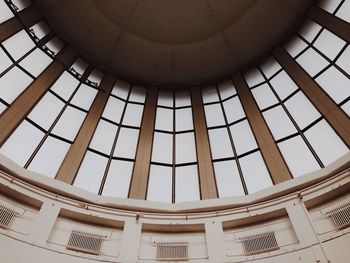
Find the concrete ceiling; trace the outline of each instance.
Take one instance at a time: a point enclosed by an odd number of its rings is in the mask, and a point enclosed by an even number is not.
[[[108,71],[116,73],[120,77],[134,82],[152,85],[173,86],[196,85],[210,82],[224,78],[252,63],[270,50],[295,28],[309,6],[313,0],[35,0],[56,33],[64,39],[90,61]]]

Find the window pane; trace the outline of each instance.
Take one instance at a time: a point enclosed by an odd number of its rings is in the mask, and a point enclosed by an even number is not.
[[[202,89],[202,93],[203,103],[217,102],[219,101],[219,97],[215,86],[210,86]]]
[[[35,47],[35,45],[31,39],[27,34],[25,30],[21,30],[21,31],[17,33],[2,43],[3,45],[10,54],[16,61],[20,58],[33,48]]]
[[[280,150],[293,176],[297,177],[316,170],[320,169],[320,167],[305,143],[300,136],[297,136],[282,142],[278,144]]]
[[[175,119],[176,125],[175,123],[176,129],[176,131],[182,131],[189,130],[193,130],[192,111],[192,109],[190,108],[186,108],[182,109],[179,109],[175,110]]]
[[[343,105],[341,106],[343,107],[341,107],[348,116],[349,118],[350,116],[350,101],[349,101]]]
[[[214,162],[215,177],[216,177],[217,186],[219,194],[219,197],[236,196],[240,196],[245,195],[244,192],[239,174],[236,163],[235,161],[225,161],[221,162]]]
[[[150,170],[148,187],[147,196],[147,200],[164,202],[169,203],[173,202],[172,201],[172,168],[170,167],[165,167],[161,166],[151,165]]]
[[[88,110],[89,110],[97,94],[97,90],[88,86],[89,85],[82,84],[78,89],[73,98],[71,102],[73,104],[83,109]]]
[[[350,44],[344,51],[341,55],[336,62],[336,64],[340,66],[343,70],[349,74],[350,74]]]
[[[299,92],[296,94],[288,100],[285,104],[287,108],[301,129],[305,128],[308,125],[314,121],[321,116],[320,114],[313,105],[308,99],[302,92]]]
[[[133,86],[131,92],[129,100],[135,102],[137,102],[144,103],[145,101],[147,89],[143,87],[139,86]]]
[[[252,87],[265,81],[265,80],[262,75],[260,71],[256,68],[253,68],[244,73],[244,76],[249,87]]]
[[[270,128],[272,134],[276,141],[277,140],[278,140],[292,134],[297,132],[296,128],[295,127],[291,121],[286,113],[281,106],[279,106],[271,109],[267,111],[263,112],[263,116],[265,119],[269,128]]]
[[[334,67],[332,66],[323,73],[317,78],[316,79],[317,82],[328,95],[337,103],[339,103],[346,99],[350,96],[350,80]]]
[[[101,70],[95,69],[90,73],[90,74],[88,78],[91,82],[96,83],[98,85],[99,85],[103,77],[103,72]]]
[[[30,28],[30,29],[34,31],[36,37],[40,39],[41,39],[45,36],[50,32],[50,29],[46,22],[42,21],[40,21]]]
[[[321,0],[317,2],[317,4],[320,8],[325,10],[332,14],[336,9],[339,5],[342,0]]]
[[[245,180],[248,191],[250,194],[270,186],[272,185],[272,182],[265,164],[261,156],[260,152],[256,152],[254,153],[239,159]]]
[[[230,140],[226,128],[220,128],[222,129],[217,129],[209,130],[209,136],[212,155],[212,159],[216,159],[228,157],[233,157],[233,151],[232,149]]]
[[[56,125],[53,130],[53,133],[57,135],[67,139],[73,141],[79,130],[81,125],[85,119],[86,113],[69,106],[64,112],[63,114]]]
[[[329,58],[329,59],[334,60],[346,43],[346,42],[337,36],[326,29],[324,29],[317,39],[314,44],[314,46]]]
[[[260,109],[262,110],[268,107],[277,103],[278,103],[278,101],[268,84],[264,84],[252,89],[252,93]]]
[[[119,80],[118,79],[112,90],[111,94],[112,94],[118,97],[126,100],[128,96],[130,88],[130,84],[126,82]]]
[[[12,134],[9,138],[3,145],[0,150],[0,152],[18,164],[24,166],[35,149],[45,134],[41,132],[41,131],[27,121],[23,121],[19,126]]]
[[[190,165],[192,166],[176,167],[175,170],[176,177],[175,182],[175,201],[176,203],[188,201],[193,201],[200,200],[199,186],[198,177],[197,166],[195,165]]]
[[[321,26],[313,21],[313,20],[307,18],[303,23],[300,29],[299,30],[300,35],[304,38],[310,43],[311,43],[320,31],[321,30]]]
[[[103,176],[107,163],[108,159],[92,152],[87,151],[76,177],[73,185],[94,193],[96,194],[98,193]]]
[[[13,14],[4,1],[0,1],[0,23],[2,23],[11,18],[14,16]]]
[[[299,57],[296,60],[305,70],[311,77],[313,77],[317,74],[329,64],[325,59],[314,50],[310,48],[306,51]]]
[[[48,91],[29,114],[28,117],[33,121],[39,125],[46,130],[48,130],[64,106],[64,103],[56,97],[49,92]]]
[[[143,113],[143,105],[128,103],[126,108],[125,115],[123,121],[123,125],[127,125],[136,127],[140,127]]]
[[[44,143],[29,166],[28,169],[35,172],[54,178],[68,150],[69,150],[70,144],[66,143],[62,141],[49,136]]]
[[[20,11],[32,5],[32,1],[30,0],[12,0],[12,2],[18,9],[18,11]]]
[[[196,150],[194,134],[195,133],[191,132],[189,133],[177,134],[176,137],[176,164],[182,163],[195,162],[196,160]]]
[[[6,110],[7,106],[1,102],[0,103],[0,114]]]
[[[213,104],[211,105],[205,105],[204,107],[207,125],[208,127],[212,127],[226,124],[224,118],[220,104]]]
[[[349,23],[350,23],[350,1],[346,0],[348,1],[344,1],[342,5],[336,14],[336,16],[344,20]]]
[[[80,58],[79,58],[73,63],[72,68],[81,75],[83,75],[88,66],[88,64],[84,59]]]
[[[226,80],[226,81],[219,83],[218,88],[220,93],[221,99],[222,100],[226,99],[227,98],[237,94],[236,90],[231,80]]]
[[[280,64],[276,61],[274,57],[270,56],[268,58],[263,61],[261,65],[260,64],[261,69],[266,77],[267,78],[269,78],[279,70],[281,69],[281,68]]]
[[[115,150],[113,155],[119,157],[129,158],[133,159],[135,156],[137,145],[138,140],[139,130],[126,128],[121,128],[118,138]]]
[[[53,38],[46,43],[45,45],[49,50],[54,52],[56,56],[59,53],[65,45],[63,41],[57,37],[55,37]]]
[[[322,120],[307,131],[306,130],[305,135],[316,152],[324,164],[327,165],[336,160],[348,152],[349,150],[326,121]]]
[[[156,132],[154,134],[153,144],[152,155],[152,161],[157,162],[163,163],[172,164],[172,149],[173,139],[171,134],[168,134]]]
[[[118,126],[114,125],[103,120],[100,120],[98,125],[96,129],[89,147],[96,150],[106,154],[110,156],[112,146],[115,138]]]
[[[305,41],[300,38],[296,36],[294,36],[289,40],[287,42],[284,46],[288,53],[294,58],[302,52],[308,46]]]
[[[122,161],[118,160],[112,160],[105,183],[102,194],[103,196],[122,197],[126,198],[128,195],[133,166],[133,162]]]
[[[19,63],[20,65],[35,77],[38,77],[46,68],[52,61],[52,60],[49,56],[39,49],[37,48],[31,53],[23,60]]]
[[[12,61],[8,58],[7,54],[3,51],[4,50],[0,48],[0,74],[6,69],[10,66],[12,65]]]
[[[8,72],[3,76],[0,79],[0,95],[3,100],[10,104],[26,89],[33,80],[26,74],[23,71],[16,67],[14,67]]]
[[[282,100],[283,100],[296,90],[298,89],[297,85],[295,83],[288,75],[285,71],[282,71],[274,77],[270,82],[272,86],[280,98]]]
[[[230,129],[233,139],[237,154],[239,155],[249,151],[252,150],[256,149],[258,147],[256,143],[255,139],[249,124],[247,120],[238,123],[234,125],[230,126]]]
[[[172,109],[168,109],[160,108],[158,106],[156,114],[156,119],[155,128],[159,130],[169,131],[173,131],[173,111]]]
[[[102,116],[103,117],[110,120],[115,122],[119,124],[125,106],[125,102],[123,101],[110,96],[108,100],[103,113]]]
[[[227,117],[228,123],[231,123],[245,117],[245,114],[238,97],[234,97],[222,103]]]
[[[72,75],[67,72],[64,72],[53,85],[51,88],[51,90],[61,97],[66,101],[68,101],[70,97],[78,85],[79,83],[79,81],[75,79]]]
[[[173,92],[171,91],[161,90],[159,91],[158,100],[158,105],[170,107],[173,107],[174,104],[173,99]]]
[[[191,106],[191,100],[189,90],[179,90],[181,91],[176,91],[175,96],[175,107]]]

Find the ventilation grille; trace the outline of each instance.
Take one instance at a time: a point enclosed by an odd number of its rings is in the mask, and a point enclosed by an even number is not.
[[[240,238],[241,241],[244,249],[244,253],[247,255],[256,254],[270,251],[274,250],[279,249],[279,248],[274,232],[267,232],[269,233],[265,233],[246,237]]]
[[[2,205],[0,205],[0,227],[3,228],[8,228],[11,222],[16,214],[17,213],[13,210],[9,208]]]
[[[97,255],[101,253],[100,249],[104,238],[104,236],[97,235],[74,230],[71,234],[70,238],[66,247],[68,249],[76,251],[81,252]]]
[[[189,260],[188,255],[188,243],[186,242],[169,243],[165,243],[161,242],[163,243],[157,243],[157,249],[156,260],[159,261],[185,261]]]
[[[347,227],[350,226],[350,203],[346,203],[346,204],[340,206],[326,213],[331,217],[331,218],[335,224],[338,229],[342,229]]]

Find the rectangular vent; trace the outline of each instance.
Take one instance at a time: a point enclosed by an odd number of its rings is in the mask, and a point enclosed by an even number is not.
[[[2,205],[0,205],[0,227],[3,228],[8,228],[13,219],[16,214],[17,213],[13,210],[9,208]]]
[[[245,255],[249,255],[261,253],[279,249],[279,248],[274,232],[269,232],[267,233],[259,234],[251,236],[240,238],[241,241],[243,246]]]
[[[189,260],[188,255],[188,242],[165,243],[163,242],[161,243],[157,243],[157,249],[156,260],[159,261],[185,261]]]
[[[102,243],[104,239],[104,236],[97,235],[83,232],[75,230],[71,232],[70,238],[66,247],[68,249],[76,251],[81,252],[97,255],[101,253],[100,251]]]
[[[340,206],[327,212],[327,213],[331,218],[335,224],[338,229],[342,229],[347,227],[350,226],[350,203],[346,203],[346,204]]]

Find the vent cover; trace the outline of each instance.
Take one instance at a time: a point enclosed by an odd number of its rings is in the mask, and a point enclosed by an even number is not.
[[[102,243],[104,239],[104,236],[97,235],[89,233],[74,230],[71,234],[70,238],[66,247],[68,249],[76,251],[81,252],[97,255],[101,254],[100,250],[101,248]]]
[[[261,253],[279,249],[279,248],[274,232],[269,232],[267,233],[259,234],[251,236],[240,238],[241,241],[243,246],[245,255],[249,255]]]
[[[8,228],[11,222],[16,214],[17,213],[13,210],[9,208],[2,205],[0,205],[0,227],[3,228]]]
[[[189,260],[188,255],[188,242],[183,242],[169,243],[171,242],[166,243],[162,242],[163,243],[157,243],[157,249],[156,260],[159,261],[185,261]]]
[[[350,203],[346,203],[346,204],[340,206],[327,212],[327,213],[331,218],[335,224],[338,229],[342,229],[347,227],[350,226]]]

